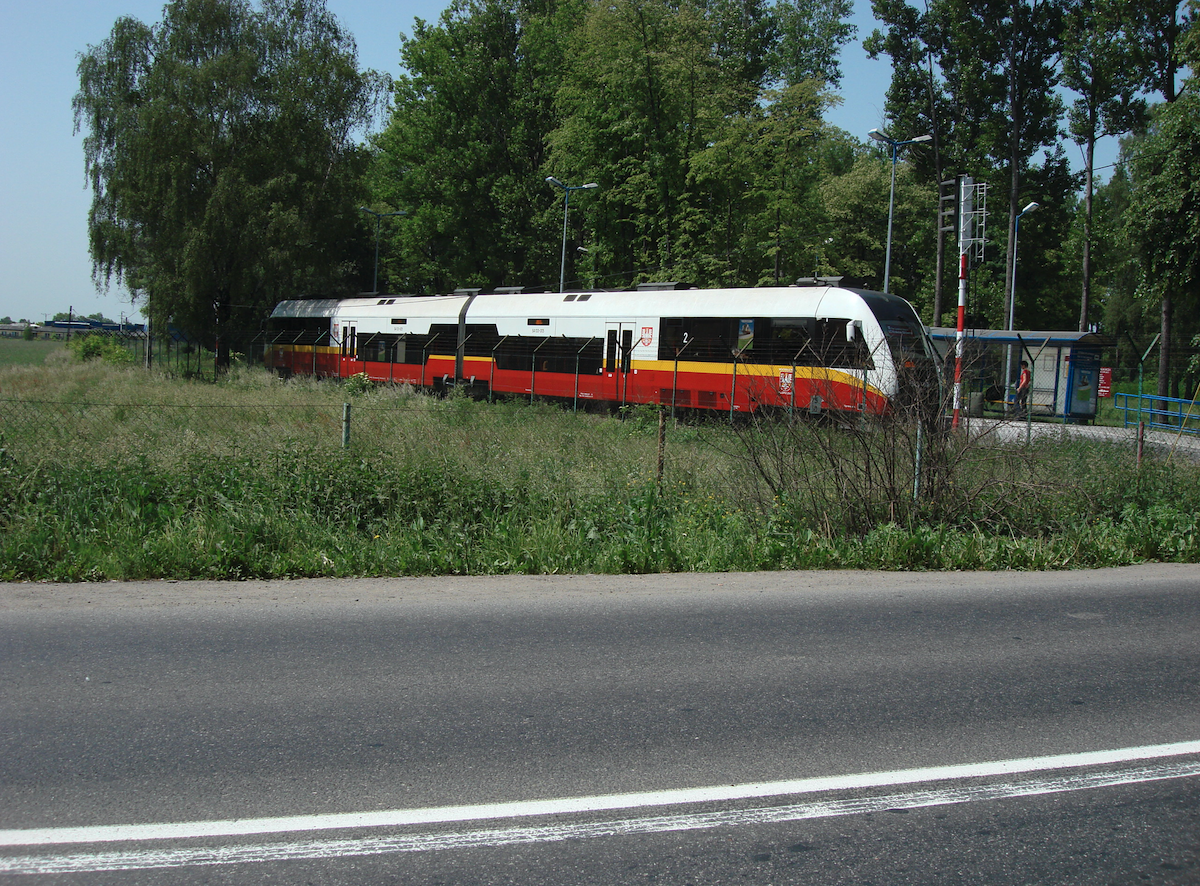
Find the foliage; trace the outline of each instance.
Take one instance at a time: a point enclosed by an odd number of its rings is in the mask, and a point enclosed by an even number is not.
[[[725,2],[710,4],[631,0],[602,5],[573,0],[542,6],[503,0],[459,0],[434,27],[420,21],[401,49],[408,75],[398,79],[392,123],[377,139],[372,179],[377,206],[404,207],[410,215],[393,226],[385,268],[394,286],[409,291],[444,291],[457,286],[535,285],[557,279],[564,196],[544,181],[550,174],[572,186],[595,180],[600,189],[575,195],[568,203],[566,278],[576,284],[620,287],[646,279],[680,279],[697,285],[775,282],[811,274],[822,258],[817,235],[823,226],[815,182],[821,172],[816,144],[826,133],[821,117],[830,100],[823,87],[839,78],[835,49],[849,38],[848,4]]]
[[[1135,65],[1140,51],[1128,33],[1128,24],[1136,19],[1135,4],[1122,0],[1088,0],[1068,10],[1064,47],[1063,84],[1078,94],[1067,113],[1071,138],[1083,148],[1085,161],[1085,188],[1081,244],[1082,284],[1078,329],[1085,330],[1090,326],[1092,268],[1091,263],[1095,146],[1100,137],[1122,134],[1142,127],[1146,113],[1146,101],[1138,92],[1146,77]]]
[[[81,334],[75,336],[66,343],[67,348],[81,361],[98,360],[117,366],[131,366],[135,361],[133,352],[117,339],[106,335],[88,334]]]
[[[343,244],[355,232],[364,156],[352,137],[369,120],[379,84],[375,75],[358,72],[353,41],[319,0],[264,0],[257,10],[244,0],[175,0],[165,7],[163,20],[152,27],[129,17],[118,19],[108,39],[79,56],[80,89],[74,100],[77,129],[85,129],[86,174],[94,192],[88,230],[95,277],[100,286],[115,280],[143,299],[155,325],[173,325],[208,342],[219,341],[225,329],[255,324],[270,304],[299,292],[335,290],[347,277]]]
[[[561,76],[565,42],[584,4],[578,2],[538,5],[501,0],[455,0],[434,25],[418,20],[411,37],[402,37],[401,58],[406,73],[396,80],[390,124],[374,141],[376,151],[370,177],[374,206],[407,209],[407,217],[387,227],[390,246],[381,268],[396,292],[444,292],[456,287],[528,284],[532,280],[549,280],[557,261],[553,198],[544,180],[545,140],[554,124],[553,101]]]
[[[346,378],[343,382],[343,388],[348,395],[362,395],[371,391],[373,387],[373,383],[365,372],[360,372]]]
[[[854,35],[855,27],[847,22],[853,10],[852,0],[780,0],[772,7],[779,39],[773,53],[777,60],[772,71],[779,81],[794,85],[810,79],[835,87],[840,83],[841,75],[838,57],[842,46],[848,43]]]
[[[1057,89],[1065,12],[1069,5],[1063,0],[1027,0],[1017,3],[991,3],[984,0],[932,0],[923,12],[909,3],[875,0],[873,10],[888,29],[874,32],[865,44],[871,55],[888,54],[894,63],[886,110],[894,131],[905,136],[927,133],[933,135],[932,153],[912,152],[919,175],[931,184],[963,173],[989,185],[987,267],[972,272],[974,312],[989,325],[1004,325],[1013,288],[1016,213],[1032,198],[1045,206],[1067,207],[1078,184],[1065,173],[1067,163],[1058,141],[1063,105]],[[1041,265],[1040,252],[1067,235],[1070,218],[1056,220],[1050,235],[1023,244],[1023,257]],[[1058,305],[1069,280],[1034,276],[1045,285],[1027,319],[1040,317],[1042,305]],[[957,272],[956,263],[942,261],[943,274]],[[1043,160],[1037,163],[1037,154],[1048,148]]]
[[[1144,275],[1142,283],[1144,298],[1163,307],[1174,320],[1173,330],[1176,341],[1188,339],[1197,332],[1197,309],[1200,305],[1200,93],[1195,88],[1185,89],[1175,102],[1157,108],[1146,137],[1136,142],[1130,157],[1133,192],[1127,221],[1130,238],[1138,244]]]
[[[726,421],[667,428],[665,474],[656,481],[658,416],[638,408],[625,419],[575,414],[545,404],[476,402],[462,396],[438,400],[396,388],[374,387],[356,399],[351,447],[340,447],[341,386],[274,378],[262,372],[235,371],[220,384],[198,385],[124,371],[94,363],[5,370],[4,388],[39,400],[0,402],[5,432],[0,444],[0,580],[78,580],[586,572],[605,573],[832,568],[941,569],[1038,569],[1114,565],[1153,560],[1200,562],[1200,477],[1194,464],[1147,461],[1137,469],[1131,447],[1060,442],[1026,448],[924,429],[920,494],[914,499],[915,426],[909,420],[852,427],[783,419],[730,428]]]
[[[52,319],[54,321],[64,321],[68,322],[76,320],[94,320],[101,323],[112,324],[114,321],[104,316],[102,312],[96,312],[85,317],[77,314],[73,314],[69,312],[57,312]]]

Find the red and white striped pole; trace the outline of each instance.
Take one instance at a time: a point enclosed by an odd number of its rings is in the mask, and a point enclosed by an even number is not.
[[[962,250],[960,257],[959,289],[957,319],[955,355],[955,371],[952,427],[956,429],[959,427],[962,396],[962,381],[963,359],[965,347],[965,310],[966,304],[968,259],[966,252]]]
[[[954,383],[952,429],[959,428],[962,400],[962,375],[965,344],[965,312],[967,292],[968,257],[968,243],[971,231],[971,214],[973,203],[971,190],[972,182],[971,178],[965,175],[960,177],[958,199],[959,213],[958,236],[960,260],[959,285],[955,354],[955,378]]]

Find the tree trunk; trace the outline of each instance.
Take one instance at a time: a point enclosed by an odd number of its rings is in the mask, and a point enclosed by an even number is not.
[[[1159,349],[1159,361],[1157,394],[1161,397],[1166,397],[1170,395],[1170,349],[1171,315],[1172,308],[1170,295],[1168,290],[1163,296],[1161,304],[1161,321]]]

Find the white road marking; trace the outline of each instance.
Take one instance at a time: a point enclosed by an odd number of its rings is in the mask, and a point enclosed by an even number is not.
[[[928,782],[1002,776],[1059,769],[1100,766],[1200,753],[1200,740],[1133,748],[852,775],[639,793],[404,810],[171,823],[0,830],[0,847],[242,836],[271,833],[287,833],[354,828],[373,828],[566,814],[740,800],[856,789],[867,789]]]
[[[61,874],[322,859],[469,848],[496,847],[543,842],[656,833],[803,820],[1065,792],[1200,775],[1200,760],[1160,763],[1138,767],[1012,781],[775,806],[537,826],[395,835],[377,838],[316,840],[228,846],[0,858],[0,874]]]

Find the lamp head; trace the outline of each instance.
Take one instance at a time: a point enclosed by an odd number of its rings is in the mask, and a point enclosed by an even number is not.
[[[869,130],[868,134],[871,138],[876,140],[890,143],[892,140],[878,129],[874,128]]]
[[[564,184],[554,176],[547,176],[545,180],[546,182],[564,189],[566,189],[566,185]]]
[[[1022,215],[1036,210],[1039,208],[1040,204],[1036,202],[1030,202],[1021,212]]]
[[[915,137],[910,140],[913,143],[922,143],[927,142],[932,140],[932,135],[927,134]]]

